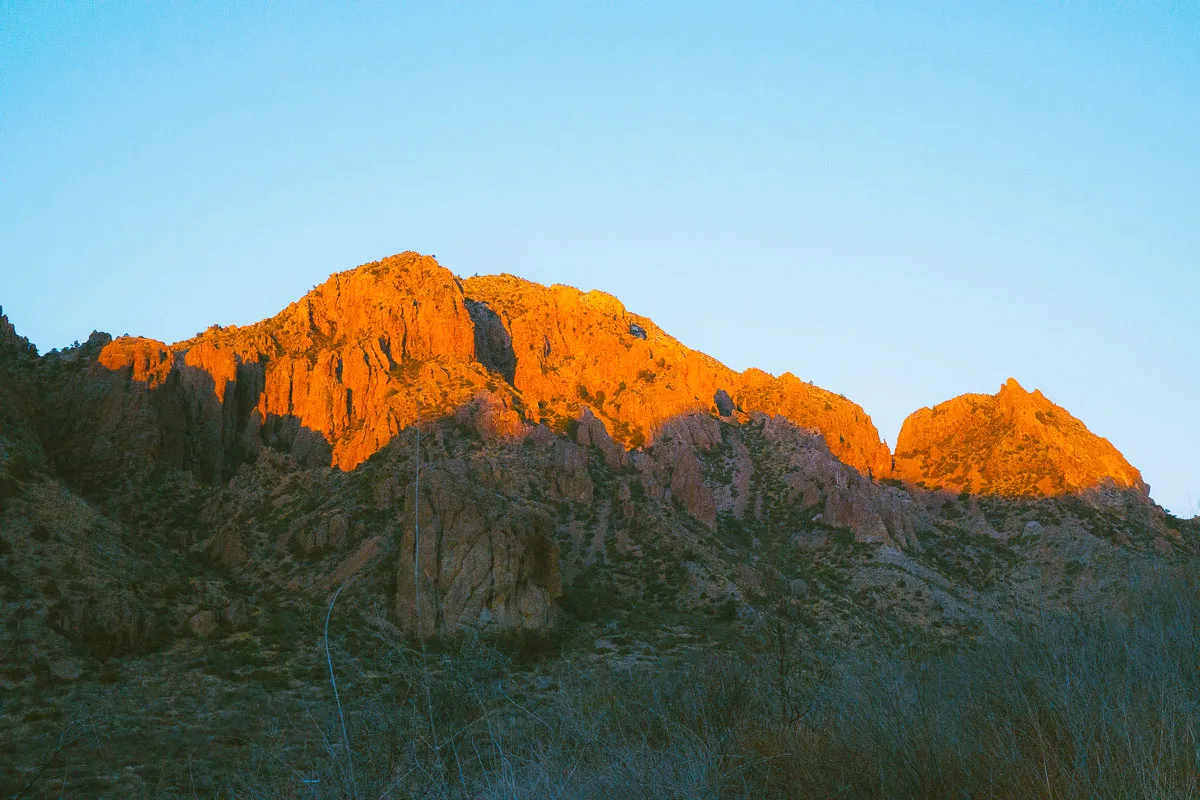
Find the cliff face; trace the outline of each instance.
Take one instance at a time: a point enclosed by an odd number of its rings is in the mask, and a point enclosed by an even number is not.
[[[782,415],[799,426],[821,433],[835,456],[865,474],[886,475],[891,459],[868,415],[857,404],[786,374],[777,379],[758,369],[738,374],[709,356],[690,349],[660,329],[652,320],[628,312],[618,299],[599,291],[584,292],[561,285],[546,287],[508,275],[470,278],[463,283],[464,294],[479,308],[488,310],[494,329],[505,331],[514,364],[512,384],[522,394],[532,421],[578,417],[583,406],[604,422],[616,440],[626,447],[639,447],[657,438],[664,424],[676,416],[698,412],[725,417],[758,411]]]
[[[101,349],[77,390],[61,392],[59,438],[49,447],[64,463],[89,465],[93,472],[129,468],[131,460],[197,470],[204,480],[221,480],[264,447],[288,452],[303,464],[356,468],[417,420],[464,414],[485,437],[517,438],[539,423],[560,432],[590,414],[623,450],[642,448],[657,440],[676,417],[699,413],[743,423],[753,412],[771,413],[822,436],[832,455],[870,479],[896,477],[933,488],[1015,496],[1054,496],[1106,484],[1146,491],[1140,476],[1107,441],[1093,435],[1064,409],[1010,381],[996,396],[968,395],[914,414],[904,424],[894,461],[867,414],[857,404],[786,374],[777,378],[754,368],[740,374],[675,340],[647,318],[631,313],[614,296],[556,285],[547,287],[507,275],[458,279],[431,258],[406,253],[335,275],[274,317],[246,327],[214,328],[174,346],[136,337],[88,343]]]
[[[104,346],[91,370],[91,380],[108,388],[98,407],[83,411],[110,440],[127,427],[146,458],[181,467],[193,463],[207,479],[221,479],[263,445],[295,453],[306,463],[325,463],[348,470],[358,466],[418,419],[481,412],[480,429],[494,436],[519,436],[528,426],[545,423],[560,430],[589,409],[625,448],[644,447],[674,416],[697,412],[728,416],[757,411],[781,414],[800,426],[821,433],[835,456],[869,476],[886,475],[889,456],[868,416],[856,404],[787,375],[777,379],[755,369],[739,375],[708,356],[685,347],[646,318],[632,314],[613,296],[561,286],[543,286],[509,276],[474,278],[462,282],[430,258],[407,253],[336,275],[273,318],[247,327],[214,328],[175,345],[126,336]],[[94,441],[66,442],[78,462]]]
[[[704,354],[692,351],[659,329],[651,320],[627,312],[618,299],[600,292],[586,292],[560,285],[546,287],[506,275],[471,278],[464,282],[464,291],[473,301],[495,315],[495,323],[509,333],[514,360],[513,385],[521,392],[533,421],[576,418],[584,406],[609,425],[616,439],[629,447],[641,446],[654,438],[663,420],[679,414],[712,409],[717,389],[733,389],[734,373]]]
[[[1132,490],[1148,496],[1149,489],[1138,471],[1130,465],[1111,443],[1089,431],[1083,423],[1036,391],[1029,393],[1010,377],[995,396],[967,394],[930,408],[920,409],[905,420],[896,444],[895,477],[933,489],[1015,497],[1057,496],[1108,486]]]
[[[831,452],[845,463],[853,466],[866,476],[880,479],[891,474],[891,454],[887,446],[881,441],[877,430],[869,417],[860,406],[838,395],[801,381],[789,372],[775,378],[760,370],[750,369],[742,374],[736,398],[739,405],[747,410],[781,415],[800,426],[822,433]]]
[[[212,328],[192,339],[172,345],[125,336],[106,345],[90,370],[90,380],[107,388],[91,413],[102,432],[129,429],[142,432],[144,455],[155,462],[198,469],[207,480],[227,478],[236,465],[265,445],[290,452],[302,462],[352,469],[370,457],[421,414],[430,417],[452,414],[491,386],[492,404],[506,410],[512,396],[475,357],[475,328],[456,278],[431,259],[407,253],[336,275],[273,318],[246,327]]]
[[[0,508],[5,498],[15,492],[17,482],[37,471],[44,471],[46,466],[42,448],[37,436],[37,426],[34,411],[36,400],[33,377],[36,361],[36,353],[27,340],[18,335],[0,308]]]

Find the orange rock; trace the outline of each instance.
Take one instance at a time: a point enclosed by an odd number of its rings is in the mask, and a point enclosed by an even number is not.
[[[173,368],[181,372],[181,387],[213,423],[205,423],[204,446],[228,447],[247,432],[292,449],[299,436],[322,439],[333,465],[348,470],[359,465],[419,418],[451,415],[464,408],[471,425],[484,435],[521,436],[527,426],[544,422],[562,431],[570,420],[584,419],[587,442],[603,446],[611,462],[620,458],[606,439],[630,449],[655,440],[674,417],[696,413],[736,414],[734,398],[748,411],[777,413],[823,435],[834,454],[867,475],[882,476],[891,460],[868,416],[855,404],[786,375],[777,379],[755,369],[739,375],[703,353],[690,350],[646,318],[629,313],[618,299],[601,292],[540,285],[507,275],[459,280],[431,258],[406,253],[337,274],[273,318],[246,327],[213,327],[193,339],[169,347],[146,339],[121,338],[104,347],[99,362],[112,373],[130,369],[130,378],[153,389],[163,385]],[[584,409],[589,409],[603,434],[594,436]],[[224,463],[214,454],[207,454],[208,464]]]
[[[759,411],[782,416],[799,426],[822,434],[832,453],[845,463],[855,467],[867,477],[880,478],[889,476],[891,471],[891,455],[870,418],[861,407],[839,395],[801,381],[789,372],[776,379],[761,370],[750,369],[743,373],[736,401],[746,412]]]
[[[476,398],[491,380],[487,370],[475,361],[475,329],[456,278],[430,258],[407,253],[337,274],[273,318],[245,327],[213,328],[172,348],[185,354],[185,365],[205,370],[211,377],[219,403],[225,400],[227,386],[239,379],[238,365],[243,365],[242,377],[255,382],[257,418],[265,422],[274,419],[295,420],[300,428],[323,436],[331,449],[333,465],[350,470],[388,443],[399,430],[416,422],[419,412],[429,416],[447,415]],[[492,426],[514,433],[512,415],[501,415]],[[507,397],[494,405],[507,410]]]
[[[183,352],[183,363],[186,369],[184,371],[185,380],[190,380],[197,391],[208,389],[214,394],[218,403],[223,403],[227,386],[235,381],[237,364],[235,356],[228,351],[220,350],[205,341]]]
[[[182,408],[205,419],[163,422],[163,443],[177,442],[175,461],[187,462],[187,447],[254,449],[259,441],[308,454],[302,459],[353,469],[418,420],[452,415],[487,438],[519,438],[539,423],[563,433],[573,424],[579,444],[600,447],[610,465],[624,462],[624,453],[668,436],[700,434],[673,421],[697,414],[743,422],[756,411],[778,416],[822,436],[832,455],[870,479],[893,475],[893,459],[868,416],[858,404],[787,374],[775,377],[754,368],[740,374],[669,336],[651,320],[629,312],[616,297],[560,285],[544,286],[505,274],[459,280],[431,258],[407,252],[336,275],[272,318],[247,327],[214,328],[173,346],[124,336],[103,347],[98,364],[150,390],[163,387],[173,370],[180,372],[174,399],[153,404],[162,415]],[[895,476],[934,487],[1016,495],[1055,495],[1112,481],[1116,486],[1143,489],[1141,477],[1112,446],[1038,393],[1028,394],[1012,381],[996,396],[969,395],[909,417],[895,459]],[[691,463],[680,463],[663,484],[708,522],[724,499],[708,497],[698,486]],[[226,472],[237,460],[200,452],[204,475]],[[145,419],[146,403],[113,401],[122,419]],[[840,505],[829,513],[840,518],[859,511]],[[696,439],[689,446],[702,451],[711,445]]]
[[[613,438],[627,447],[638,447],[658,437],[669,419],[698,411],[728,416],[731,395],[743,410],[782,414],[801,426],[822,433],[834,454],[863,473],[883,478],[890,470],[890,455],[866,413],[856,404],[785,374],[777,379],[758,369],[739,374],[703,353],[691,350],[661,330],[652,320],[628,312],[618,299],[604,293],[557,285],[547,287],[508,275],[474,277],[462,282],[467,299],[489,310],[509,334],[514,361],[513,385],[522,395],[532,421],[578,418],[586,406],[603,423]]]
[[[1028,393],[1011,377],[995,396],[967,394],[930,408],[920,409],[905,420],[896,445],[895,476],[934,489],[1011,496],[1050,496],[1074,493],[1107,485],[1131,489],[1147,496],[1149,491],[1141,476],[1109,441],[1090,432],[1083,423],[1036,391]]]
[[[164,343],[140,337],[120,337],[107,344],[101,351],[98,357],[99,363],[107,369],[116,372],[128,369],[130,378],[151,388],[155,388],[165,382],[173,366],[173,355]]]

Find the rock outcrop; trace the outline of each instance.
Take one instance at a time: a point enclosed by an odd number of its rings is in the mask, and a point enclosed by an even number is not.
[[[959,492],[1016,497],[1042,497],[1072,494],[1109,485],[1147,495],[1149,491],[1141,476],[1109,441],[1090,432],[1084,424],[1036,390],[1030,394],[1011,377],[996,395],[967,394],[908,416],[897,440],[894,476],[925,488]]]
[[[888,453],[869,417],[856,404],[787,375],[777,378],[755,369],[739,375],[705,354],[688,349],[645,317],[630,314],[614,296],[556,285],[547,287],[506,275],[459,280],[431,258],[406,253],[335,275],[274,317],[246,327],[212,327],[192,339],[172,345],[132,336],[107,342],[90,366],[91,384],[63,400],[59,415],[62,431],[82,427],[99,434],[62,435],[54,445],[67,462],[102,472],[114,466],[108,444],[128,434],[143,462],[193,469],[206,480],[223,480],[263,445],[294,454],[300,462],[354,469],[418,419],[472,413],[481,435],[520,436],[528,426],[544,423],[560,431],[587,411],[603,422],[613,440],[628,450],[652,442],[673,417],[700,412],[726,416],[755,411],[781,414],[822,435],[835,455],[867,476],[881,477],[889,465]]]
[[[450,633],[468,626],[538,631],[548,629],[553,621],[553,601],[562,593],[553,521],[538,510],[502,502],[469,482],[438,469],[426,475],[418,508],[415,501],[406,502],[404,532],[399,551],[395,600],[396,616],[402,629],[425,637]],[[416,520],[420,521],[419,546],[415,546]],[[414,575],[418,583],[419,603],[414,586]],[[414,553],[419,560],[414,574]]]
[[[882,478],[890,468],[890,454],[864,410],[852,402],[786,374],[777,378],[755,368],[739,374],[703,353],[689,349],[646,318],[629,312],[617,298],[599,291],[583,292],[570,286],[543,286],[509,275],[473,277],[463,282],[463,291],[474,308],[489,310],[489,333],[482,338],[495,343],[487,352],[504,351],[505,364],[513,363],[511,383],[522,396],[530,420],[551,423],[556,419],[576,419],[584,406],[605,423],[613,439],[632,449],[657,439],[670,419],[699,412],[728,417],[737,411],[781,414],[800,426],[821,433],[835,455],[864,474]]]
[[[107,343],[90,365],[86,379],[60,391],[54,450],[79,471],[112,472],[115,449],[155,465],[192,469],[205,480],[220,482],[263,445],[291,453],[301,464],[326,464],[352,470],[420,417],[446,416],[475,402],[502,431],[512,431],[512,389],[476,358],[476,329],[456,278],[429,258],[405,254],[336,275],[273,318],[245,327],[212,327],[192,339],[172,345],[137,337],[122,337]]]
[[[750,369],[742,374],[737,396],[738,403],[746,412],[757,411],[782,416],[799,426],[822,434],[831,452],[844,463],[854,467],[868,478],[882,478],[891,475],[891,455],[870,418],[861,407],[845,398],[804,382],[788,372],[777,378],[756,369]]]
[[[836,458],[822,438],[799,428],[785,417],[756,414],[752,420],[775,455],[774,472],[783,476],[782,502],[801,509],[820,508],[820,521],[828,527],[849,529],[859,543],[919,548],[916,531],[928,524],[908,492],[872,481]],[[761,500],[755,505],[761,509]]]
[[[46,467],[43,451],[37,435],[36,400],[32,375],[36,360],[36,352],[26,339],[18,335],[0,308],[0,507],[5,496],[15,493],[18,483]]]

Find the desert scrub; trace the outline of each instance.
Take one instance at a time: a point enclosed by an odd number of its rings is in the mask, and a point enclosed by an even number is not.
[[[435,659],[435,707],[444,728],[432,742],[412,713],[405,689],[383,703],[367,694],[351,700],[359,791],[417,797],[668,797],[743,798],[842,797],[891,798],[1180,798],[1197,796],[1200,755],[1200,580],[1195,565],[1169,573],[1130,576],[1126,611],[1032,616],[1013,622],[996,622],[987,638],[978,624],[961,634],[979,638],[976,646],[946,644],[932,651],[883,635],[858,648],[800,647],[786,714],[781,714],[778,657],[767,640],[730,639],[729,650],[694,649],[646,663],[611,668],[602,660],[539,662],[527,674],[480,640]],[[291,773],[260,771],[243,786],[255,796],[281,797],[302,789]],[[412,660],[391,659],[389,675],[412,674]],[[334,797],[343,788],[335,783],[305,796]],[[326,763],[320,774],[337,775],[336,765]]]

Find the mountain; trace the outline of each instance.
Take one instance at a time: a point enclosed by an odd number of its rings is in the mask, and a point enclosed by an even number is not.
[[[312,463],[329,463],[347,470],[357,467],[418,418],[446,417],[471,404],[486,406],[495,431],[515,436],[539,422],[560,430],[586,406],[625,447],[638,447],[654,439],[666,421],[685,413],[778,412],[802,427],[820,432],[836,457],[864,473],[883,475],[891,459],[867,413],[850,401],[787,375],[776,379],[756,369],[740,374],[676,341],[648,319],[631,313],[613,296],[561,286],[545,287],[507,275],[459,280],[431,258],[406,253],[335,275],[273,318],[245,327],[213,327],[189,340],[172,345],[128,336],[111,342],[101,352],[91,376],[100,382],[118,376],[124,411],[113,410],[101,425],[106,430],[123,427],[111,414],[133,414],[129,426],[161,431],[147,455],[179,465],[198,458],[203,475],[227,477],[238,461],[263,444],[302,451]],[[209,406],[203,421],[171,409],[143,415],[145,404],[132,398],[146,391],[173,394],[186,406]],[[203,450],[181,460],[180,426],[192,429]]]
[[[1029,393],[1010,377],[995,395],[966,394],[931,408],[920,409],[905,420],[897,440],[893,475],[929,489],[1015,497],[1048,497],[1066,495],[1108,486],[1148,495],[1149,491],[1140,474],[1109,441],[1090,432],[1084,424],[1036,390]]]
[[[687,348],[647,318],[629,313],[618,299],[598,291],[584,292],[565,286],[544,287],[509,275],[470,278],[462,283],[465,296],[495,333],[490,341],[508,341],[504,364],[514,363],[512,382],[538,418],[576,416],[581,405],[589,407],[623,445],[636,447],[654,439],[666,421],[681,414],[700,412],[728,418],[734,412],[780,414],[799,426],[821,433],[834,456],[865,474],[887,470],[890,456],[869,416],[859,406],[835,394],[803,382],[788,373],[776,378],[753,368],[739,375],[705,354]]]
[[[460,280],[431,258],[406,253],[335,275],[273,318],[246,327],[215,327],[174,345],[128,336],[105,344],[89,373],[91,381],[109,385],[113,393],[79,439],[55,444],[68,449],[67,467],[92,463],[94,472],[114,473],[116,452],[108,445],[116,436],[149,461],[194,469],[207,480],[226,479],[262,446],[293,452],[304,462],[355,469],[418,419],[450,416],[470,407],[485,415],[490,432],[517,438],[539,423],[561,432],[587,408],[626,450],[653,442],[669,419],[696,412],[731,419],[755,412],[774,413],[822,436],[833,455],[870,479],[895,478],[932,488],[1022,497],[1063,495],[1108,484],[1146,493],[1142,479],[1113,446],[1036,391],[1030,394],[1010,379],[996,396],[966,395],[911,415],[903,426],[894,459],[861,406],[786,374],[776,378],[754,368],[738,374],[707,355],[690,349],[610,295],[558,285],[546,287],[505,274]]]
[[[916,413],[905,423],[894,459],[862,407],[792,376],[733,370],[683,344],[609,295],[500,275],[461,280],[430,258],[409,252],[337,274],[279,313],[251,326],[213,327],[177,344],[94,333],[81,345],[40,355],[0,315],[0,606],[11,621],[0,627],[0,718],[17,742],[54,744],[61,710],[85,694],[111,723],[115,753],[151,753],[155,763],[191,763],[188,742],[203,742],[215,771],[245,743],[290,728],[265,708],[324,695],[331,660],[359,665],[347,691],[389,675],[417,639],[450,649],[481,636],[573,665],[656,663],[728,652],[755,658],[803,640],[849,646],[879,639],[938,652],[966,646],[1019,609],[1061,610],[1114,603],[1136,569],[1181,564],[1200,550],[1200,524],[1172,518],[1151,501],[1136,469],[1068,413],[1010,381],[996,397],[970,395]],[[92,795],[144,795],[129,771],[95,768]],[[334,631],[355,654],[328,655],[318,644],[338,590]],[[139,714],[146,707],[186,732],[167,739]],[[36,766],[43,755],[29,748],[12,757]],[[435,671],[450,681],[459,661],[442,661]],[[398,677],[389,691],[416,696]],[[0,789],[11,772],[0,760]]]

